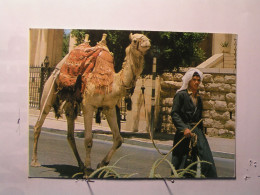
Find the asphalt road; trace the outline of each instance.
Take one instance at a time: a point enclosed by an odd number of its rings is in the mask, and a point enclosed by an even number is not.
[[[66,135],[50,133],[42,131],[39,141],[38,152],[38,158],[42,166],[37,168],[33,167],[29,167],[29,177],[65,178],[71,178],[76,173],[80,172],[77,166],[77,162],[67,141]],[[119,162],[115,165],[121,169],[115,169],[119,174],[123,175],[136,174],[130,178],[147,178],[154,162],[162,156],[154,149],[132,145],[124,143],[117,151],[112,158],[110,165],[112,165],[119,160]],[[102,160],[112,145],[112,142],[94,139],[91,155],[92,168],[96,168],[97,164]],[[234,177],[234,167],[235,163],[233,159],[214,158],[217,169],[218,176],[226,178]],[[166,178],[170,176],[170,166],[164,162],[157,168],[157,173]],[[76,138],[77,148],[84,163],[85,151],[84,144],[82,138]],[[32,134],[34,133],[30,129],[30,134],[29,163],[31,160],[32,146],[33,138]],[[167,159],[170,160],[170,154]]]

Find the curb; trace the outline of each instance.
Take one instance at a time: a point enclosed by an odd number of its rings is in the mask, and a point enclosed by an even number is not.
[[[137,146],[149,148],[154,148],[153,144],[149,142],[143,141],[127,138],[124,137],[124,143]],[[217,151],[212,151],[212,153],[213,157],[217,158],[234,159],[235,159],[235,154],[233,153],[228,153]],[[98,131],[93,130],[93,139],[95,139],[107,141],[112,141],[112,135],[110,134],[104,134],[98,133]],[[50,128],[42,127],[42,131],[47,132],[49,132],[59,134],[66,135],[66,131],[64,130]],[[161,144],[156,144],[156,145],[160,150],[164,150],[164,152],[170,151],[172,147],[171,145]],[[83,138],[84,136],[84,132],[80,131],[75,131],[75,136],[79,138]],[[29,129],[32,130],[33,130],[33,126],[31,125],[29,125]]]

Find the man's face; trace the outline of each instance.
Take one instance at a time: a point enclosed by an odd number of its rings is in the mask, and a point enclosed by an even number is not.
[[[201,81],[199,76],[193,76],[189,83],[189,86],[190,90],[195,91],[193,90],[198,90],[198,88],[200,84]]]

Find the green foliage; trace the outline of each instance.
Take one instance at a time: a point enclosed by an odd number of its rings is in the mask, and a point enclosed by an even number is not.
[[[162,177],[158,172],[157,174],[156,170],[159,164],[157,163],[161,163],[161,160],[165,161],[169,166],[170,167],[173,174],[166,178],[185,178],[187,174],[193,177],[194,178],[205,178],[205,177],[201,172],[201,163],[203,163],[212,164],[206,161],[200,161],[199,157],[197,161],[192,163],[184,169],[182,169],[176,170],[174,166],[172,164],[168,159],[160,158],[162,159],[157,159],[152,166],[151,170],[150,171],[149,178],[162,178]],[[193,169],[192,168],[197,165],[197,167],[196,171]]]
[[[207,34],[205,33],[192,33],[172,32],[150,31],[136,31],[102,30],[71,30],[72,36],[76,37],[77,45],[83,42],[86,33],[90,34],[90,45],[95,46],[97,42],[101,40],[103,32],[108,35],[107,39],[107,43],[108,47],[113,54],[114,52],[115,66],[116,73],[120,70],[125,56],[125,48],[130,44],[129,37],[129,33],[142,33],[148,37],[151,41],[152,47],[145,57],[145,65],[144,69],[143,74],[151,74],[152,70],[152,59],[156,54],[157,58],[157,73],[160,74],[166,71],[171,71],[177,69],[182,66],[186,67],[191,66],[195,66],[204,61],[205,59],[205,53],[200,47],[201,42],[206,38]]]
[[[115,170],[117,169],[121,169],[115,165],[119,162],[119,161],[129,155],[126,155],[120,158],[111,166],[106,166],[99,168],[92,173],[89,177],[90,178],[129,178],[136,174],[137,173],[129,174],[120,174]]]
[[[115,179],[122,178],[129,178],[137,174],[138,173],[126,174],[122,174],[118,173],[117,169],[120,169],[120,167],[117,167],[116,164],[122,159],[129,155],[126,155],[120,158],[111,166],[108,165],[97,169],[88,176],[89,179],[95,179],[93,178],[104,179],[111,178]],[[75,178],[79,176],[77,175],[82,175],[83,177],[83,172],[80,172],[73,175],[72,178]]]
[[[152,40],[152,44],[156,47],[158,58],[157,69],[159,73],[166,71],[171,71],[180,67],[196,66],[197,65],[205,60],[205,53],[200,47],[201,42],[206,38],[207,34],[203,33],[192,33],[170,32],[150,32],[146,35]]]
[[[69,48],[69,43],[70,35],[65,33],[63,35],[63,40],[62,53],[62,57],[66,56],[68,54]]]
[[[176,170],[175,168],[169,160],[164,158],[160,158],[156,160],[153,164],[149,173],[149,174],[148,178],[152,179],[159,178],[184,178],[188,175],[194,178],[205,178],[205,177],[201,172],[201,164],[203,163],[212,164],[206,161],[201,161],[197,156],[197,161],[192,163],[184,169],[182,169]],[[126,174],[122,174],[117,171],[117,170],[121,168],[115,165],[120,161],[120,160],[129,155],[127,155],[118,159],[112,166],[108,165],[97,169],[88,176],[88,179],[117,179],[121,178],[128,179],[139,173]],[[166,162],[170,168],[168,177],[162,177],[159,172],[157,174],[156,170],[161,163],[162,162]],[[83,172],[80,172],[73,175],[72,178],[78,178],[80,174],[81,175],[84,176]],[[194,170],[194,168],[197,164],[196,170]],[[170,174],[170,169],[172,172],[171,176]]]

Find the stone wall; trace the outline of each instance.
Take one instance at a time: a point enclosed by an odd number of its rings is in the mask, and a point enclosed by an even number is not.
[[[205,129],[208,135],[213,136],[219,136],[224,134],[231,136],[231,137],[235,135],[236,101],[236,75],[237,74],[223,71],[221,72],[209,72],[202,71],[204,72],[204,78],[202,83],[200,87],[200,93],[202,97],[203,101],[203,121]],[[161,120],[161,124],[157,126],[160,127],[159,131],[164,132],[170,133],[175,132],[175,128],[172,122],[170,115],[173,99],[177,89],[181,88],[182,82],[182,77],[185,73],[163,73],[161,80],[160,103],[161,109],[160,116]]]

